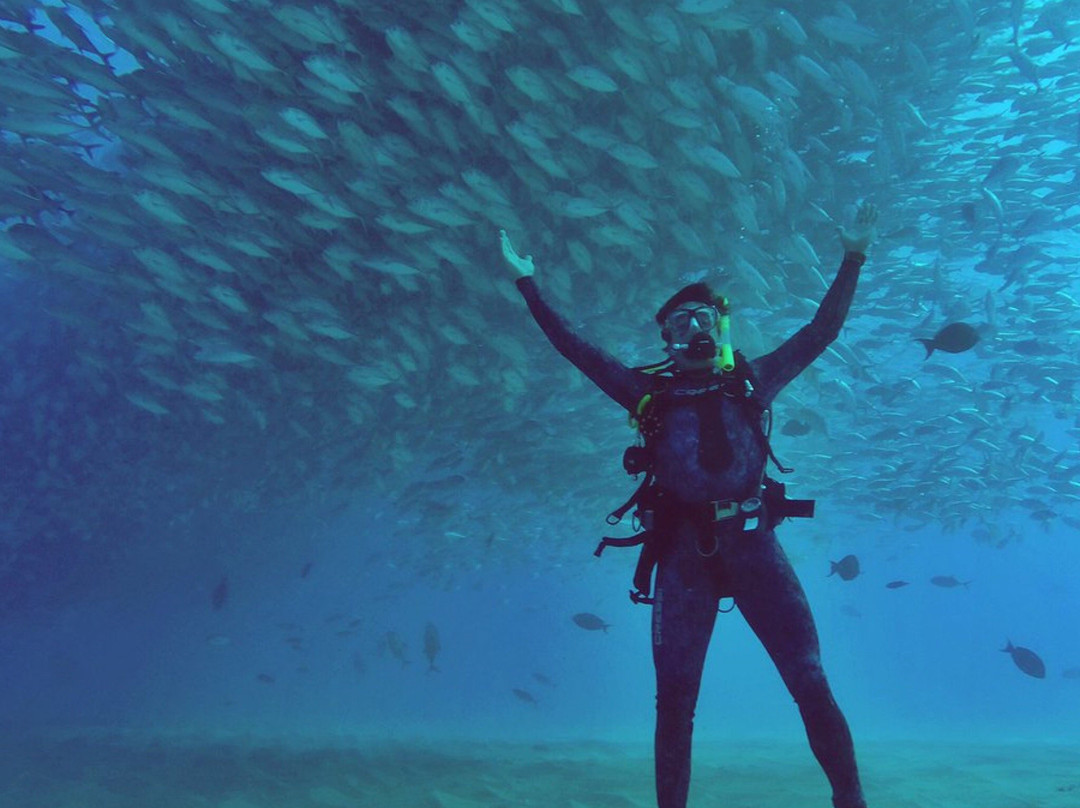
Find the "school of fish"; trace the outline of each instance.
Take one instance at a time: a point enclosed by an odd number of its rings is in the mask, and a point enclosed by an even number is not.
[[[1075,284],[1080,216],[1080,25],[1063,2],[812,2],[473,0],[453,3],[79,0],[45,6],[4,0],[0,4],[0,265],[5,323],[0,400],[5,472],[0,562],[6,606],[18,604],[47,572],[56,580],[125,550],[118,537],[182,530],[201,510],[243,515],[287,502],[331,513],[364,498],[382,503],[372,534],[391,534],[395,568],[450,582],[458,570],[529,558],[541,566],[585,559],[606,514],[630,493],[617,461],[631,437],[619,413],[552,352],[529,318],[498,253],[499,228],[536,259],[539,286],[588,336],[631,365],[661,358],[652,312],[678,285],[707,276],[732,299],[735,343],[751,356],[770,349],[808,320],[841,259],[835,231],[862,197],[882,210],[880,229],[843,335],[776,403],[775,450],[796,469],[795,490],[876,535],[932,525],[1002,543],[1024,533],[1005,524],[1080,527],[1080,425],[1076,420],[1080,315]]]

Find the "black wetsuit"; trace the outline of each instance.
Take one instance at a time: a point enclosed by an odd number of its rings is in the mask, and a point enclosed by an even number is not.
[[[716,420],[704,430],[693,396],[671,396],[662,413],[662,425],[654,447],[655,483],[669,501],[679,503],[664,524],[664,548],[657,570],[652,626],[653,655],[657,678],[656,781],[659,808],[684,808],[688,795],[693,717],[706,653],[721,596],[730,596],[771,657],[800,710],[812,750],[831,783],[835,808],[864,808],[851,736],[846,721],[834,700],[820,662],[817,633],[807,599],[791,565],[766,520],[752,533],[720,522],[706,527],[695,515],[710,500],[744,499],[756,494],[767,457],[760,426],[744,403],[723,396],[708,417]],[[864,255],[849,252],[812,320],[773,352],[750,361],[759,400],[767,405],[836,338],[849,310]],[[533,316],[556,349],[621,406],[631,412],[656,383],[654,377],[628,367],[578,336],[570,325],[543,300],[531,276],[516,281]],[[676,374],[668,390],[700,388],[711,372]],[[702,449],[722,445],[725,457],[717,461]]]

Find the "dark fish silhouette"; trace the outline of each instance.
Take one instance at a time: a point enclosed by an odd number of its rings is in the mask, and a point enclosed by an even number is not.
[[[1029,649],[1012,645],[1011,641],[1007,641],[1006,647],[1000,650],[1011,655],[1013,661],[1022,672],[1034,678],[1045,678],[1045,665],[1039,656]]]
[[[952,353],[958,353],[971,349],[979,340],[979,334],[971,325],[961,322],[950,324],[944,327],[932,339],[917,338],[916,341],[922,343],[927,352],[926,359],[936,350]]]
[[[228,599],[229,585],[227,576],[223,576],[219,583],[215,586],[211,593],[211,603],[213,610],[217,611],[222,609]]]
[[[847,581],[852,580],[858,576],[860,572],[860,566],[857,557],[853,555],[847,555],[838,562],[830,561],[831,569],[829,575],[837,574],[842,580]]]
[[[1040,338],[1033,338],[1025,340],[1019,341],[1012,344],[1012,349],[1024,356],[1035,357],[1052,355],[1062,352],[1057,346]]]
[[[1017,47],[1009,51],[1008,56],[1023,77],[1035,85],[1037,92],[1041,90],[1040,78],[1037,64]]]
[[[781,434],[796,437],[804,436],[811,431],[811,426],[805,422],[797,419],[791,419],[785,423],[781,430]]]
[[[274,677],[268,674],[264,673],[259,673],[256,677],[257,681],[267,684],[272,684],[276,681]]]
[[[310,572],[312,567],[312,562],[308,562],[304,564],[301,570],[300,575],[301,578],[306,578]]]
[[[579,613],[574,615],[572,619],[575,624],[584,629],[592,631],[595,630],[602,630],[606,633],[610,625],[606,623],[596,615],[589,613]]]
[[[989,184],[999,180],[1003,180],[1007,179],[1011,176],[1019,169],[1021,162],[1019,158],[1014,155],[1005,155],[997,160],[990,169],[982,182],[983,185]]]
[[[886,588],[892,589],[896,589],[904,587],[909,585],[909,582],[902,580],[895,580],[886,584]]]
[[[412,663],[407,657],[407,647],[405,643],[397,633],[393,631],[389,631],[380,639],[379,646],[380,655],[388,652],[391,656],[400,661],[403,667]]]
[[[529,692],[522,689],[514,688],[511,690],[518,699],[529,704],[538,705],[538,700]]]
[[[549,677],[542,673],[537,672],[533,674],[533,678],[538,682],[546,686],[551,687],[556,687],[555,683]]]
[[[953,588],[961,586],[967,587],[972,581],[961,581],[953,576],[943,576],[939,575],[931,577],[930,583],[936,586],[944,588]]]
[[[432,622],[428,622],[425,629],[423,641],[423,651],[429,663],[429,672],[438,672],[439,670],[435,665],[435,660],[441,649],[441,645],[438,631]]]
[[[966,202],[961,207],[961,216],[965,223],[970,228],[974,228],[976,221],[976,207],[974,202]]]

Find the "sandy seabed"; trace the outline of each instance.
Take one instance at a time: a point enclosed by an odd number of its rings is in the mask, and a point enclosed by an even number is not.
[[[42,737],[10,736],[0,740],[0,808],[482,808],[650,808],[654,803],[651,751],[642,744],[586,743],[503,743],[453,742],[273,745],[263,741],[169,740],[100,734]],[[869,808],[1080,808],[1080,747],[1031,743],[953,744],[917,742],[864,743],[858,750]],[[830,808],[827,782],[804,745],[756,743],[696,744],[690,808]]]

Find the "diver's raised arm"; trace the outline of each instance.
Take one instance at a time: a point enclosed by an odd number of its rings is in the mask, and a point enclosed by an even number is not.
[[[853,298],[861,268],[866,259],[866,252],[876,234],[877,209],[871,204],[864,202],[858,208],[855,224],[850,228],[838,227],[837,232],[844,250],[843,260],[836,276],[821,302],[812,320],[771,353],[753,360],[752,365],[759,384],[758,393],[765,402],[772,401],[778,393],[816,359],[837,337],[846,318]]]
[[[611,355],[580,337],[570,324],[544,300],[534,279],[535,265],[531,255],[522,257],[517,253],[505,231],[500,229],[500,241],[504,259],[517,275],[516,284],[534,318],[553,346],[610,397],[628,410],[634,408],[647,389],[648,381],[644,375],[625,366]]]

